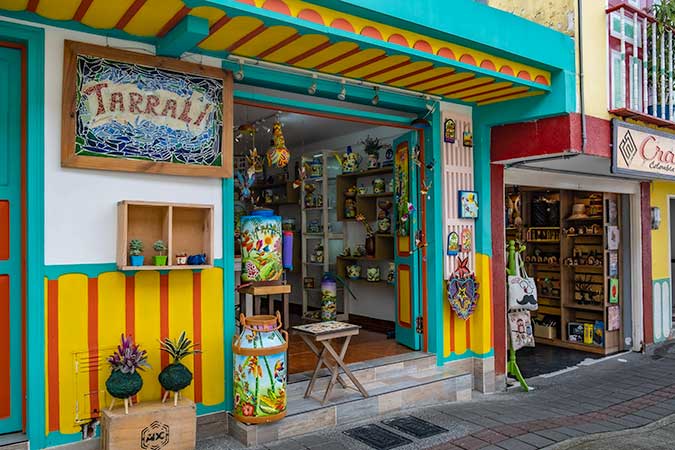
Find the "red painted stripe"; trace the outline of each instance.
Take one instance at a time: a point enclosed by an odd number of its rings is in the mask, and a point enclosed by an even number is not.
[[[372,78],[379,75],[392,71],[410,64],[410,63],[409,59],[408,61],[404,61],[387,68],[376,71],[363,77],[363,78],[368,79]]]
[[[333,45],[333,42],[327,41],[321,44],[286,61],[286,64],[294,64],[303,60]]]
[[[448,91],[441,94],[439,95],[446,96],[462,92],[463,91],[474,89],[490,84],[494,82],[494,80],[485,80],[475,85],[469,87],[465,87]],[[463,80],[459,82],[458,83],[469,81],[470,80]],[[458,84],[456,83],[451,83],[454,84]]]
[[[469,319],[465,321],[466,325],[465,332],[466,346],[467,350],[472,350],[471,347],[471,339],[470,341],[471,335],[471,319]]]
[[[529,89],[526,90],[507,93],[500,95],[495,96],[482,99],[477,102],[493,101],[502,98],[511,97],[515,95],[528,93]],[[494,93],[508,89],[514,88],[513,86],[493,91],[488,92],[490,93]],[[481,95],[488,94],[486,93],[482,93],[480,94],[472,95],[467,97],[467,99]]]
[[[301,37],[301,35],[297,33],[292,35],[273,46],[262,52],[257,55],[258,58],[264,58],[273,53],[295,41]]]
[[[643,292],[643,312],[644,344],[648,345],[653,343],[654,329],[653,324],[654,320],[653,313],[653,297],[652,263],[651,258],[652,254],[651,223],[651,182],[640,182],[641,200],[641,208],[642,260]]]
[[[227,24],[231,19],[232,18],[228,16],[224,16],[221,18],[212,25],[209,30],[209,35],[213,34],[214,33]]]
[[[450,309],[449,321],[450,343],[450,351],[452,354],[455,350],[455,339],[454,335],[455,321],[455,316],[454,316],[452,308],[449,307],[449,306],[445,306]]]
[[[79,22],[84,16],[93,2],[93,0],[82,0],[79,6],[74,15],[72,20],[77,21]]]
[[[440,89],[446,88],[461,83],[469,81],[475,78],[476,77],[472,74],[466,78],[461,78],[454,81],[445,83],[425,89],[429,92],[434,92]]]
[[[358,47],[355,48],[343,54],[329,60],[314,67],[315,70],[320,70],[333,64],[344,59],[353,55],[360,52],[362,50]]]
[[[233,52],[238,48],[251,40],[256,37],[266,29],[266,25],[262,24],[250,32],[228,47],[226,49],[227,52]]]
[[[27,6],[26,5],[26,10],[30,12],[35,12],[37,8],[39,1],[40,0],[29,0]]]
[[[88,278],[88,342],[89,358],[93,361],[98,360],[98,352],[99,348],[98,335],[98,278]],[[98,394],[99,390],[98,381],[98,370],[91,369],[89,373],[89,382],[90,406],[93,417],[98,417],[100,412],[100,404]]]
[[[193,338],[195,343],[200,343],[202,339],[202,332],[201,309],[202,309],[201,300],[202,295],[201,290],[201,273],[196,271],[193,275]],[[203,391],[202,356],[201,352],[194,355],[194,399],[195,403],[202,403]]]
[[[448,72],[429,78],[409,84],[404,86],[406,88],[411,88],[428,83],[453,75],[455,73],[454,70],[449,72]]]
[[[493,312],[493,328],[492,326],[495,360],[495,374],[506,374],[507,341],[506,326],[506,279],[504,275],[506,271],[505,254],[505,219],[503,211],[505,211],[504,166],[493,163],[490,167],[491,173],[491,193],[490,197],[491,205],[492,237],[491,280]]]
[[[160,277],[160,341],[169,336],[169,297],[168,274],[161,274]],[[163,368],[167,366],[169,362],[169,355],[165,352],[161,352],[161,364]]]
[[[48,423],[50,431],[59,431],[60,413],[59,374],[59,361],[58,318],[58,280],[48,280],[48,295],[47,316],[46,320],[47,324],[47,369],[48,389],[49,407],[48,405],[49,419]]]
[[[145,4],[146,0],[135,0],[133,4],[131,5],[120,19],[114,27],[118,29],[123,29],[131,20],[140,9]]]
[[[2,200],[0,203],[0,260],[8,260],[10,256],[10,206],[8,200]]]
[[[422,303],[423,339],[423,351],[428,352],[428,319],[429,313],[428,309],[427,266],[427,255],[426,236],[425,232],[427,228],[426,215],[426,204],[427,198],[423,196],[419,206],[420,210],[420,226],[423,231],[423,244],[421,250],[422,254],[421,265],[421,289]],[[424,129],[418,130],[418,139],[420,150],[419,161],[425,161],[425,146]],[[420,187],[425,181],[425,170],[421,170],[419,174],[420,182],[419,180]]]
[[[341,72],[343,75],[348,73],[379,61],[388,57],[388,55],[384,54],[375,57],[368,60],[355,65]]]
[[[191,10],[188,6],[183,6],[160,30],[156,36],[160,38],[163,37],[177,25]]]
[[[11,413],[11,364],[10,357],[12,350],[10,331],[11,324],[10,317],[10,279],[9,275],[0,275],[0,419],[9,417]]]
[[[384,81],[385,84],[393,83],[400,80],[414,76],[427,71],[432,70],[433,66],[427,66],[427,67],[411,72],[398,76],[388,80]]]
[[[125,334],[132,337],[135,333],[135,275],[125,277]]]

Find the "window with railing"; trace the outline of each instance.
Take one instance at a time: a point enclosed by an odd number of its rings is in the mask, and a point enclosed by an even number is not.
[[[645,121],[675,128],[675,93],[673,89],[674,77],[673,66],[675,58],[673,43],[673,29],[658,23],[650,13],[654,0],[612,1],[607,11],[609,48],[609,111],[619,116],[636,118]]]

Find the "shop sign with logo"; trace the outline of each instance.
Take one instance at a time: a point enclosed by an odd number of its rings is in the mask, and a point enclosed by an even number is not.
[[[613,173],[635,176],[645,179],[660,178],[675,179],[675,135],[620,121],[615,119],[613,125],[612,169]]]

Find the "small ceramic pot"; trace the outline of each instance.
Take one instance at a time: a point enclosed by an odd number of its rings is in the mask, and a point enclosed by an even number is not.
[[[357,264],[354,264],[346,266],[346,272],[349,279],[355,280],[360,279],[361,275],[361,266]]]
[[[389,233],[391,229],[391,219],[387,216],[384,217],[379,219],[378,222],[378,231],[381,233],[386,234],[384,233]]]
[[[320,222],[316,218],[308,223],[307,232],[310,233],[321,233],[322,229]]]
[[[348,197],[345,201],[344,212],[345,218],[352,218],[356,217],[356,203],[353,199],[349,198]]]
[[[379,167],[379,155],[376,153],[370,153],[368,156],[368,166],[367,164],[368,169],[380,168]]]
[[[294,218],[284,218],[282,222],[282,230],[285,231],[295,231],[296,229],[296,219]]]
[[[165,266],[167,263],[167,256],[165,255],[157,255],[153,257],[155,267],[156,266]]]
[[[380,271],[379,267],[369,267],[367,270],[367,281],[370,282],[376,282],[380,281]]]
[[[386,183],[384,179],[385,178],[375,178],[372,183],[373,187],[373,193],[376,194],[380,194],[385,192],[386,188]]]
[[[367,187],[363,186],[359,186],[357,189],[358,196],[359,195],[366,195],[367,193]]]
[[[321,178],[323,175],[323,167],[322,163],[320,159],[317,158],[312,160],[309,164],[310,173],[309,174],[310,178]]]
[[[390,262],[388,271],[387,276],[387,283],[390,284],[394,284],[395,280],[395,278],[396,266],[394,262]]]
[[[188,259],[187,255],[176,255],[175,260],[176,258],[176,264],[179,265],[186,265],[187,263],[187,259]]]
[[[142,255],[131,255],[130,258],[130,262],[131,266],[143,266],[144,262],[144,256]]]

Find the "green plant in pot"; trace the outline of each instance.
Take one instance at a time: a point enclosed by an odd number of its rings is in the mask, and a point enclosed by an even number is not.
[[[133,266],[142,266],[144,262],[144,258],[143,254],[144,246],[142,241],[138,239],[133,239],[129,241],[129,246],[130,264]]]
[[[166,391],[163,399],[163,403],[167,399],[169,392],[174,392],[174,405],[177,405],[178,397],[180,391],[191,384],[193,376],[190,370],[181,362],[185,357],[201,352],[195,347],[199,344],[193,344],[191,340],[187,338],[184,330],[176,341],[167,337],[162,342],[160,340],[161,350],[169,354],[173,361],[161,371],[158,378],[161,385]]]
[[[168,248],[166,244],[163,240],[158,240],[154,242],[153,247],[158,254],[154,256],[154,266],[165,266],[167,263],[167,257],[166,253]]]
[[[127,337],[123,334],[121,336],[121,343],[116,350],[107,360],[112,370],[110,375],[105,383],[107,391],[113,398],[110,407],[111,411],[114,406],[114,399],[124,399],[125,411],[128,415],[129,400],[140,391],[143,385],[143,381],[139,373],[139,371],[150,367],[147,361],[147,352],[134,343],[131,336]]]

